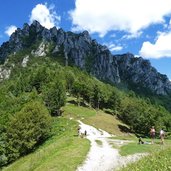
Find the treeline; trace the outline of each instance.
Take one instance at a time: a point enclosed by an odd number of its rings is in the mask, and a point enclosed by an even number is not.
[[[150,127],[153,125],[158,129],[164,127],[167,131],[171,131],[171,115],[166,109],[158,105],[152,105],[149,99],[142,99],[136,96],[134,92],[125,93],[120,91],[113,86],[101,82],[95,78],[82,71],[77,68],[71,67],[61,67],[55,59],[46,57],[30,58],[27,67],[23,67],[18,63],[14,68],[10,79],[5,81],[0,84],[0,165],[2,166],[15,160],[19,157],[28,153],[35,149],[37,145],[41,144],[44,141],[51,135],[51,124],[52,120],[51,116],[57,116],[61,115],[60,107],[65,105],[66,99],[66,93],[77,98],[77,105],[86,104],[90,107],[97,109],[109,109],[112,114],[116,115],[131,127],[132,131],[147,135]]]

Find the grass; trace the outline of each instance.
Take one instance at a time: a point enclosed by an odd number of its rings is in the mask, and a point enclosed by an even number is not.
[[[82,120],[87,118],[90,117],[94,116],[96,115],[96,111],[93,109],[80,106],[79,106],[72,104],[68,104],[64,107],[63,108],[64,112],[63,116],[67,117],[65,118],[70,118]]]
[[[131,155],[137,153],[145,153],[145,152],[149,153],[149,155],[134,163],[128,164],[127,167],[120,169],[120,171],[161,171],[170,171],[171,169],[171,158],[170,160],[171,152],[171,141],[169,140],[165,140],[165,144],[163,145],[160,144],[160,140],[158,139],[156,139],[154,144],[140,144],[142,145],[137,144],[137,142],[130,143],[120,148],[120,153],[122,156]],[[144,139],[144,141],[148,142],[152,141],[149,139]]]
[[[66,119],[67,118],[56,118],[54,119],[53,130],[53,137],[48,140],[34,152],[26,156],[21,158],[12,164],[5,168],[3,168],[3,171],[45,171],[50,170],[71,171],[75,171],[78,165],[82,163],[85,159],[90,146],[90,144],[88,140],[80,138],[77,135],[77,131],[78,123],[74,121]]]
[[[78,106],[70,103],[71,101],[75,103],[76,103],[76,99],[72,97],[68,97],[67,100],[68,102],[66,106],[64,107],[63,108],[64,112],[64,116],[68,118],[78,119],[83,120],[84,123],[91,125],[99,129],[99,128],[104,130],[110,133],[111,134],[124,137],[132,137],[132,135],[128,133],[125,132],[125,130],[127,131],[129,130],[128,126],[124,124],[119,120],[116,118],[118,117],[108,114],[101,110],[98,111],[94,109],[81,106]]]
[[[102,144],[103,144],[101,140],[95,140],[95,141],[98,145],[102,146]]]
[[[137,153],[153,153],[154,151],[157,152],[155,151],[160,151],[170,146],[170,140],[165,140],[165,145],[161,145],[160,142],[160,140],[158,139],[156,139],[154,144],[138,144],[138,139],[135,143],[135,141],[127,144],[127,145],[122,146],[120,149],[120,153],[122,156],[131,155]],[[151,142],[151,140],[150,139],[146,139],[143,141],[147,142]]]
[[[161,151],[154,152],[154,153],[148,156],[147,156],[135,163],[130,164],[125,168],[120,169],[120,171],[151,171],[170,171],[171,169],[171,158],[170,160],[171,152],[171,148],[167,148]]]
[[[99,128],[104,130],[110,133],[111,134],[119,136],[124,136],[128,134],[126,133],[121,131],[121,128],[120,130],[119,125],[123,125],[121,126],[126,127],[125,125],[116,118],[116,116],[113,116],[102,111],[98,111],[94,116],[86,118],[86,120],[84,122],[95,127],[99,129]]]

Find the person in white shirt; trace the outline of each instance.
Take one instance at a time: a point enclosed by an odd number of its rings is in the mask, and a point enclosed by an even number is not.
[[[164,141],[165,133],[163,129],[162,130],[161,128],[160,133],[161,144],[164,144]]]

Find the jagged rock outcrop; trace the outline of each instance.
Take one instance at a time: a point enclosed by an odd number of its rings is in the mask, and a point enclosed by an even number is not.
[[[14,54],[26,48],[30,48],[31,55],[38,56],[45,56],[50,53],[52,55],[58,58],[60,53],[64,60],[66,65],[75,65],[88,72],[99,79],[112,83],[117,84],[121,82],[132,82],[136,84],[140,84],[145,87],[149,89],[153,92],[157,94],[161,94],[166,95],[171,91],[171,83],[166,76],[159,73],[152,67],[148,61],[141,58],[136,58],[131,54],[116,55],[112,55],[108,48],[97,43],[96,40],[92,40],[88,32],[87,31],[77,34],[70,32],[65,32],[64,30],[54,27],[49,30],[40,25],[40,22],[35,21],[30,25],[24,23],[23,29],[17,29],[11,36],[8,42],[2,44],[0,48],[0,60],[2,61],[7,58],[10,54]]]
[[[27,64],[29,60],[29,56],[28,55],[24,57],[22,63],[21,62],[22,67],[27,67]]]
[[[11,69],[9,67],[8,69],[3,67],[2,65],[0,68],[0,82],[4,80],[4,79],[8,79],[11,73]]]
[[[151,66],[150,62],[147,60],[145,60],[141,57],[134,57],[134,55],[129,53],[121,55],[115,55],[115,57],[117,60],[117,62],[119,70],[121,80],[123,80],[126,82],[131,82],[133,83],[141,86],[147,88],[153,92],[154,92],[157,94],[167,95],[170,92],[171,88],[171,83],[168,79],[166,75],[160,74],[155,68]]]

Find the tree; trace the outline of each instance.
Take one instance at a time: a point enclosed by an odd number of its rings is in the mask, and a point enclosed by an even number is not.
[[[69,70],[70,71],[66,70],[65,76],[66,84],[67,91],[70,93],[72,89],[75,79],[75,77],[74,73]]]
[[[108,107],[112,109],[113,111],[117,112],[119,110],[121,101],[119,94],[120,93],[115,92],[117,91],[111,90],[111,94],[110,95],[107,104],[108,102]]]
[[[77,103],[79,107],[80,104],[80,99],[81,95],[82,83],[81,84],[78,80],[74,82],[72,89],[72,94],[77,97]]]
[[[60,109],[64,104],[65,106],[66,96],[66,90],[64,85],[63,82],[58,79],[56,81],[49,84],[44,87],[43,92],[43,98],[45,102],[45,104],[49,110],[51,114],[55,116],[59,116],[60,114]]]
[[[10,162],[14,160],[20,156],[21,155],[26,154],[32,150],[33,150],[35,146],[44,141],[49,135],[51,127],[51,118],[48,111],[44,105],[41,102],[37,101],[33,101],[28,103],[23,107],[21,111],[17,112],[13,117],[11,117],[6,129],[6,155],[8,158],[8,162]]]

